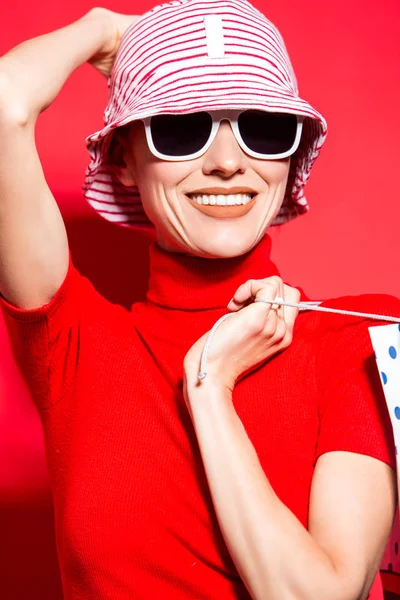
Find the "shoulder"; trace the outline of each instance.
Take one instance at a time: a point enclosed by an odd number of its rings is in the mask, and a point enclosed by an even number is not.
[[[361,314],[353,315],[316,311],[302,311],[299,316],[298,332],[300,341],[304,340],[311,346],[317,370],[323,378],[334,372],[338,374],[349,369],[366,369],[367,364],[375,362],[373,358],[374,353],[369,328],[392,324],[379,316],[400,318],[400,299],[390,295],[382,294],[364,294],[352,296],[344,296],[328,299],[321,303],[320,307]]]
[[[400,319],[400,299],[390,295],[380,294],[366,294],[355,296],[345,296],[327,300],[321,303],[321,307],[343,310],[361,314],[357,316],[353,315],[318,312],[314,312],[312,318],[315,337],[315,354],[317,370],[321,382],[336,380],[345,376],[351,376],[355,380],[360,377],[370,381],[375,380],[378,372],[369,328],[392,324],[378,317],[391,317]]]
[[[313,311],[308,313],[318,333],[318,337],[325,334],[334,333],[341,331],[352,330],[367,330],[369,326],[389,324],[391,322],[379,317],[392,317],[395,319],[400,319],[400,299],[394,296],[383,294],[362,294],[364,295],[344,296],[328,299],[321,302],[320,307],[342,311],[347,311],[358,314],[348,314],[319,311]]]
[[[87,325],[92,329],[97,323],[99,334],[105,332],[104,325],[111,322],[131,319],[130,312],[121,306],[110,301],[100,292],[91,280],[76,268],[70,255],[68,270],[61,285],[51,298],[49,302],[43,305],[27,309],[21,308],[9,302],[0,295],[0,308],[5,319],[11,338],[14,334],[18,337],[26,335],[23,331],[31,329],[33,338],[38,340],[50,336],[59,341],[59,335],[62,330],[69,331],[73,328],[78,328],[80,332]]]
[[[382,387],[369,329],[374,326],[391,325],[386,321],[360,315],[360,316],[315,312],[311,318],[314,322],[315,342],[314,352],[317,384],[320,393],[319,404],[319,413],[323,423],[318,444],[318,455],[333,450],[344,450],[375,457],[395,468],[395,460],[393,436],[388,409]],[[366,294],[357,296],[345,296],[324,301],[320,306],[372,315],[389,316],[400,319],[400,300],[393,296],[381,294]]]
[[[400,310],[400,299],[394,296],[387,294],[361,294],[363,295],[343,296],[325,300],[320,304],[323,306],[361,312],[365,312],[385,315],[400,318],[399,312]],[[392,315],[393,311],[398,314]]]
[[[364,295],[343,296],[324,300],[318,305],[324,309],[330,309],[355,313],[362,313],[357,315],[337,313],[317,310],[308,310],[300,311],[296,324],[298,336],[308,340],[313,346],[320,346],[326,338],[340,338],[344,339],[348,336],[353,337],[363,331],[367,336],[369,327],[392,323],[378,317],[382,316],[400,319],[400,299],[394,296],[385,294],[362,294]],[[302,297],[301,301],[307,300]]]

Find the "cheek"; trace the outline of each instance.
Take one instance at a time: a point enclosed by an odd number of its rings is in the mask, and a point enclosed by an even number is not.
[[[167,193],[178,185],[196,168],[195,161],[164,161],[154,157],[149,149],[146,138],[144,127],[142,123],[137,123],[131,130],[131,140],[135,170],[136,181],[141,194],[148,196],[149,201],[154,194],[159,195],[164,189]]]
[[[181,181],[188,177],[192,170],[192,166],[186,162],[186,163],[163,161],[150,156],[149,158],[143,159],[143,156],[138,163],[138,184],[140,189],[148,194],[155,195],[169,195],[179,186]]]
[[[273,187],[277,187],[281,185],[286,185],[289,173],[290,165],[290,158],[286,159],[273,161],[263,161],[261,168],[256,169],[263,179],[267,182],[269,186]]]

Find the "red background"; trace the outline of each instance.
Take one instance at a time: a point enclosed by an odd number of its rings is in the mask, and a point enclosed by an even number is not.
[[[306,190],[311,212],[294,222],[272,230],[274,257],[284,278],[293,285],[301,285],[312,299],[367,292],[385,292],[400,296],[398,257],[400,218],[397,163],[400,133],[399,105],[400,3],[396,0],[339,0],[324,3],[320,0],[272,2],[254,0],[254,5],[261,9],[278,27],[283,35],[299,81],[300,94],[322,112],[329,122],[329,136]],[[37,129],[37,141],[47,179],[65,217],[75,262],[106,296],[127,305],[143,294],[147,266],[136,259],[147,243],[144,236],[103,222],[85,203],[80,188],[88,158],[83,139],[102,125],[102,114],[107,98],[106,80],[86,64],[74,73],[53,105],[40,117]],[[56,560],[50,496],[39,418],[13,362],[3,326],[0,321],[0,527],[2,543],[0,562],[0,596],[5,600],[56,600],[61,597]],[[71,0],[67,2],[15,0],[0,7],[0,54],[26,39],[60,27],[78,18],[93,6],[88,0]],[[102,4],[116,11],[140,14],[157,2],[114,0]]]

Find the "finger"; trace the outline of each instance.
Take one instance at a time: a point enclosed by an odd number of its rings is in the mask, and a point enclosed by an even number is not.
[[[238,288],[230,301],[227,306],[229,310],[235,311],[239,310],[251,297],[250,289],[248,284],[250,282],[245,282],[247,283],[243,284]]]
[[[277,293],[275,297],[276,299],[285,300],[284,291],[284,285],[282,279],[278,277],[274,278],[274,282],[277,286]],[[270,309],[275,310],[278,319],[285,321],[285,307],[281,304],[273,304]]]
[[[293,304],[299,304],[301,294],[297,289],[290,286],[284,284],[284,289],[285,299],[288,303]],[[299,309],[297,308],[285,306],[285,319],[288,327],[292,332],[294,325],[295,321],[298,315]]]
[[[231,310],[238,310],[243,307],[245,303],[255,298],[258,292],[268,283],[275,283],[274,280],[280,278],[273,277],[268,278],[255,280],[252,279],[247,281],[238,288],[233,296],[231,300],[228,304],[228,308]],[[268,298],[273,299],[276,295],[272,296],[268,296]]]
[[[285,338],[287,334],[286,313],[285,314],[286,307],[280,303],[277,304],[272,302],[270,306],[271,307],[265,323],[264,334],[269,338],[276,338],[277,343],[281,343]],[[275,285],[276,293],[274,300],[278,300],[285,301],[285,286],[281,278],[275,277],[270,279],[270,285]],[[257,294],[257,298],[263,298],[267,299],[271,298],[270,289],[264,288]]]
[[[270,300],[279,299],[284,300],[284,291],[283,282],[281,278],[277,277],[271,277],[265,280],[260,280],[261,283],[265,282],[264,286],[255,294],[255,298],[266,300]],[[277,319],[284,320],[285,317],[283,305],[279,304],[265,302],[270,308],[270,310],[275,314]],[[271,289],[273,286],[273,292],[271,295]]]
[[[278,283],[273,281],[273,277],[263,280],[249,280],[248,285],[247,298],[264,298],[272,302],[251,302],[241,310],[246,313],[249,325],[256,331],[262,331],[266,326],[271,336],[273,328],[275,331],[278,320],[277,315],[277,310],[273,310],[271,306],[277,295],[278,289]]]

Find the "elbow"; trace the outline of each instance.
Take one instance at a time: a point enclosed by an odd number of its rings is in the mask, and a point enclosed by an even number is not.
[[[334,585],[335,592],[328,597],[334,600],[367,600],[378,572],[379,563],[377,568],[370,564],[368,565],[362,561],[353,561],[352,564],[342,564],[340,569],[336,564],[334,571],[335,582]]]
[[[263,590],[258,590],[253,595],[254,600],[264,600],[268,598],[279,600],[283,599],[288,600],[326,600],[367,600],[372,585],[371,578],[359,572],[346,570],[345,572],[334,569],[329,572],[329,576],[326,572],[323,577],[311,572],[299,579],[293,580],[289,580],[282,577],[271,586],[271,580],[266,584]]]
[[[22,127],[26,126],[30,121],[30,115],[21,98],[21,96],[18,92],[17,86],[13,80],[12,75],[2,68],[1,59],[0,60],[0,124],[2,128],[9,126]]]

